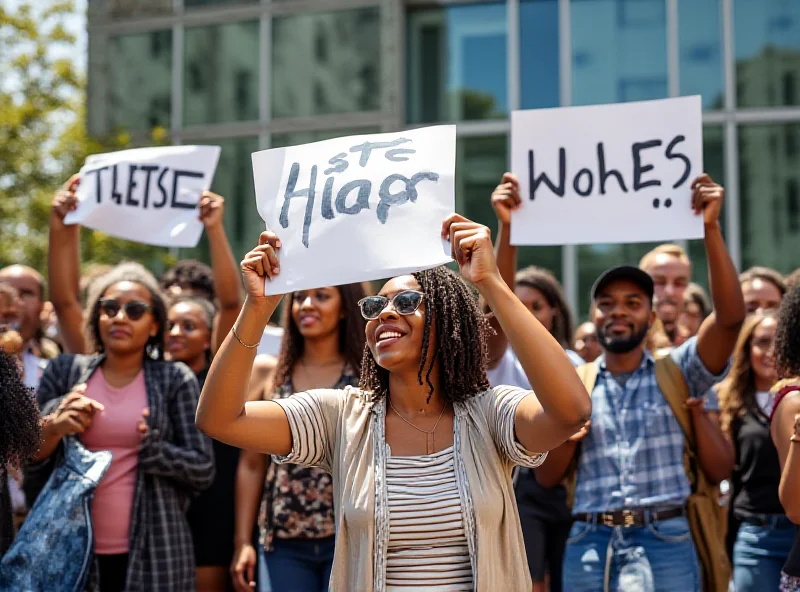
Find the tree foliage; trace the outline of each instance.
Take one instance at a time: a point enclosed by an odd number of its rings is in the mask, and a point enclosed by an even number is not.
[[[78,50],[77,39],[66,27],[66,19],[76,10],[72,1],[37,0],[37,2],[20,2],[14,12],[0,4],[0,97],[0,246],[0,267],[13,263],[25,263],[45,273],[48,244],[48,225],[50,204],[54,193],[70,175],[78,171],[88,155],[125,148],[130,145],[130,137],[123,130],[105,138],[88,137],[86,123],[86,77],[72,58]],[[125,241],[85,229],[81,233],[82,263],[116,263],[122,260],[138,260],[158,272],[174,260],[167,249]],[[154,143],[163,143],[164,131],[156,128],[153,132]]]

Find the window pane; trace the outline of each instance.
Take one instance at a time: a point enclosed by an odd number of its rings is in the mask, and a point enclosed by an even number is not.
[[[737,100],[739,106],[751,107],[800,105],[800,3],[795,0],[734,0],[735,55],[737,63]]]
[[[800,242],[800,178],[797,165],[797,149],[800,142],[800,123],[775,125],[741,126],[739,130],[740,184],[740,205],[742,260],[743,269],[756,265],[773,267],[782,272],[787,273],[800,266],[800,251],[797,247]]]
[[[523,0],[520,5],[520,36],[521,104],[522,108],[542,108],[560,106],[559,67],[559,23],[558,0]]]
[[[579,282],[579,310],[575,312],[578,318],[583,319],[587,317],[590,304],[590,288],[602,272],[611,267],[623,264],[638,266],[641,257],[660,243],[633,243],[631,244],[578,245]],[[722,167],[724,148],[722,127],[717,126],[706,126],[703,131],[703,147],[705,171],[717,182],[723,183],[724,172]],[[693,265],[693,280],[707,288],[708,284],[703,240],[689,241],[688,249]],[[724,231],[724,212],[722,218]]]
[[[202,145],[220,145],[221,151],[211,190],[225,198],[224,226],[236,260],[241,260],[245,254],[257,244],[260,233],[266,228],[257,211],[251,162],[251,153],[258,151],[258,138],[253,137],[217,140],[203,140]],[[197,248],[181,251],[181,258],[194,258],[211,262],[205,232]]]
[[[173,13],[173,0],[137,0],[133,3],[129,0],[92,0],[83,3],[86,7],[88,21],[93,25],[112,20],[158,16],[163,15],[169,15]]]
[[[328,13],[273,18],[272,79],[272,116],[278,118],[378,110],[380,106],[379,74],[380,70],[379,13],[377,7]]]
[[[301,131],[273,134],[271,138],[271,147],[275,148],[300,145],[330,139],[354,135],[378,133],[380,129],[367,127],[368,128],[354,128],[334,130],[325,130]]]
[[[259,66],[259,23],[254,21],[187,29],[185,33],[184,104],[184,123],[188,125],[254,120],[258,120]]]
[[[507,41],[506,8],[502,3],[452,5],[410,11],[408,18],[408,121],[414,123],[502,118],[507,115],[506,45]]]
[[[202,7],[220,5],[224,5],[241,4],[258,2],[260,0],[183,0],[183,5],[187,8]]]
[[[679,56],[680,78],[680,95],[701,94],[704,109],[717,110],[724,108],[724,96],[721,19],[721,11],[720,0],[679,0]]]
[[[171,99],[172,33],[170,29],[139,34],[116,37],[111,40],[109,46],[110,57],[109,66],[106,73],[109,79],[108,87],[109,119],[111,129],[118,128],[131,131],[148,130],[158,126],[170,128]]]
[[[665,0],[576,0],[571,3],[571,14],[573,57],[573,80],[572,103],[578,105],[622,102],[663,98],[668,94],[667,72]]]
[[[500,182],[503,174],[508,170],[508,138],[504,135],[483,137],[460,137],[457,142],[456,189],[456,211],[472,220],[486,225],[491,229],[494,240],[497,233],[497,220],[491,205],[491,194]],[[521,247],[518,251],[518,266],[536,265],[550,269],[560,279],[561,271],[561,247]]]

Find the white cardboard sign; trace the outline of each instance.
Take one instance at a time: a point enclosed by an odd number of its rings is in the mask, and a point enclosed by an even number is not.
[[[701,102],[699,96],[607,105],[516,111],[511,116],[511,168],[519,180],[522,205],[512,216],[511,241],[513,245],[546,245],[644,242],[702,238],[703,234],[702,216],[695,216],[691,208],[691,182],[703,171]]]
[[[221,149],[216,146],[175,146],[133,149],[89,156],[80,172],[80,184],[77,191],[79,206],[65,217],[65,224],[79,224],[119,238],[152,245],[175,247],[195,247],[199,241],[203,230],[197,207],[202,192],[211,186]]]
[[[434,267],[451,261],[449,243],[441,238],[441,224],[454,211],[456,136],[455,126],[436,126],[400,132],[344,137],[297,146],[260,151],[252,155],[257,205],[260,216],[281,241],[279,277],[266,283],[266,294],[279,294],[326,285],[335,285],[380,279]]]

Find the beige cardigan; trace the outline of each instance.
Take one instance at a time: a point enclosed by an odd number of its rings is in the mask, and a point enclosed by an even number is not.
[[[293,448],[290,454],[275,460],[319,467],[332,473],[336,508],[336,545],[330,588],[334,592],[381,592],[385,590],[386,556],[389,534],[389,519],[386,486],[385,400],[372,401],[369,393],[348,387],[344,390],[313,390],[274,401],[284,409],[289,420],[293,439]],[[532,587],[512,484],[512,468],[517,463],[532,468],[542,464],[547,453],[531,454],[520,446],[514,435],[514,416],[519,403],[530,391],[504,386],[493,388],[454,406],[454,444],[457,486],[459,490],[476,592],[529,592]]]

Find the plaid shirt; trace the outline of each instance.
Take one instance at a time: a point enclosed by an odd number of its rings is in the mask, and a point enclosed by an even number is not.
[[[679,424],[657,384],[653,356],[646,351],[641,364],[628,378],[623,389],[606,368],[604,355],[598,360],[599,370],[592,396],[592,426],[579,448],[578,470],[573,513],[593,513],[638,508],[683,505],[690,494],[690,485],[683,465],[684,435]],[[702,397],[725,373],[715,376],[706,368],[698,355],[696,337],[669,352],[686,379],[692,397]],[[715,399],[706,400],[705,410],[719,410]]]
[[[145,592],[156,591],[187,592],[195,590],[195,561],[191,535],[185,514],[192,494],[209,487],[214,477],[212,442],[195,428],[194,418],[200,390],[195,376],[186,365],[146,360],[144,368],[149,410],[149,430],[141,445],[138,460],[138,472],[132,511],[126,592]],[[53,360],[43,374],[37,396],[43,416],[52,412],[74,385],[85,382],[102,363],[104,356],[63,355]],[[46,462],[30,467],[31,471],[52,469],[54,454]],[[89,589],[97,589],[95,569],[90,579]]]

